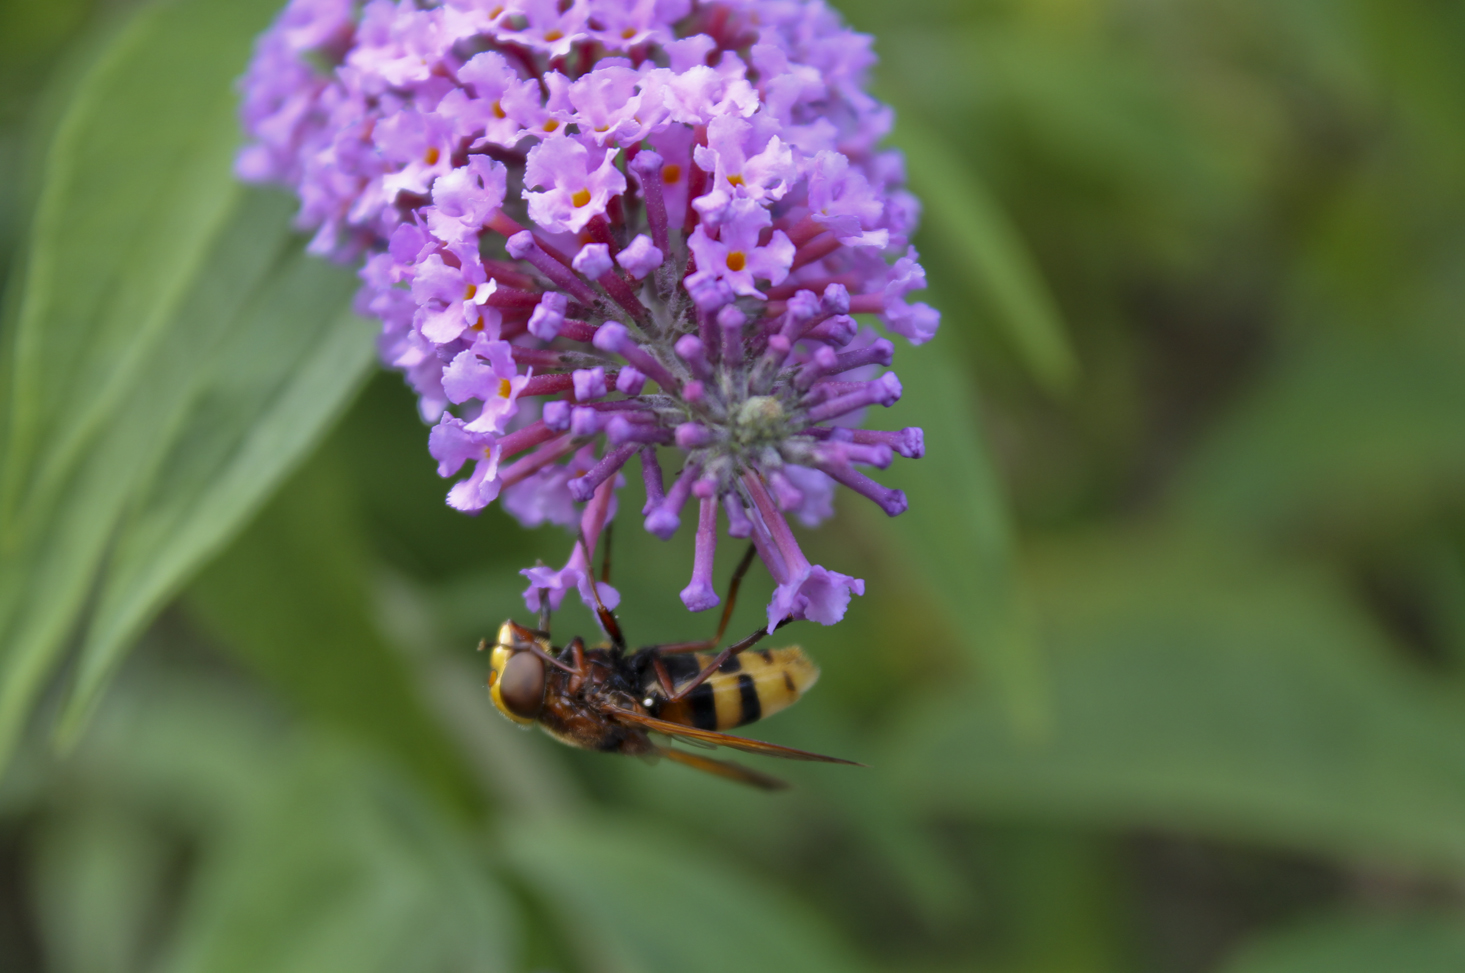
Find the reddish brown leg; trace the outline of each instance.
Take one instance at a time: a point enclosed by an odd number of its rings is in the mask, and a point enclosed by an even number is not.
[[[590,574],[590,586],[597,614],[602,627],[616,649],[622,652],[625,650],[625,642],[617,621],[614,616],[603,604],[600,599],[596,582],[594,576],[591,553],[585,541],[582,530],[577,536],[577,543],[585,553],[586,566]]]
[[[664,697],[669,698],[674,694],[675,688],[672,680],[659,653],[655,653],[653,648],[652,664],[653,670],[662,689]]]
[[[539,588],[540,598],[540,607],[538,615],[538,630],[549,638],[551,617],[551,608],[548,589]]]
[[[704,651],[714,648],[720,643],[726,631],[735,607],[741,583],[751,565],[755,552],[755,548],[751,543],[737,566],[730,581],[728,595],[716,634],[709,639],[695,642],[675,643],[660,645],[655,647],[661,654],[677,654]]]
[[[658,676],[667,692],[667,702],[680,700],[708,679],[728,658],[751,647],[770,634],[766,629],[760,628],[742,640],[723,649],[711,662],[679,690],[673,693],[668,686],[668,680],[663,678],[664,667],[658,668]],[[792,617],[786,617],[775,626],[775,631],[792,621]],[[660,663],[659,656],[655,661],[654,666]]]
[[[583,640],[576,635],[566,647],[573,661],[573,669],[569,669],[573,674],[567,689],[572,695],[580,691],[588,672],[585,662],[584,645]]]

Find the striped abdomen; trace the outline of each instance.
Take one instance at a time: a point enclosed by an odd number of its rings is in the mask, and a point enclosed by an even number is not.
[[[750,723],[790,706],[817,681],[819,670],[798,646],[768,650],[750,650],[730,658],[703,683],[681,700],[662,703],[655,713],[660,719],[707,730],[723,731]],[[675,686],[679,688],[689,682],[716,657],[713,653],[664,656],[662,660]],[[653,671],[649,671],[643,691],[659,697],[659,684]]]

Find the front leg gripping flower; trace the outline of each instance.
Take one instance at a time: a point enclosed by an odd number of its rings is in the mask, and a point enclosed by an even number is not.
[[[785,517],[811,527],[831,515],[835,483],[859,492],[893,516],[907,508],[905,496],[861,472],[923,453],[921,430],[876,431],[857,428],[871,406],[891,407],[902,393],[891,365],[893,344],[851,315],[876,314],[886,330],[918,344],[934,336],[940,315],[905,295],[926,285],[909,238],[918,216],[898,152],[877,150],[892,113],[864,92],[871,38],[849,31],[820,0],[369,0],[293,0],[259,43],[245,79],[243,117],[251,141],[237,161],[242,178],[292,185],[315,253],[364,261],[359,308],[381,319],[380,353],[417,390],[441,476],[470,472],[447,495],[452,507],[474,513],[497,499],[527,527],[550,522],[581,530],[591,546],[614,511],[623,468],[635,456],[646,486],[645,529],[664,540],[695,519],[695,567],[681,598],[692,612],[719,604],[711,582],[719,518],[732,538],[750,538],[778,585],[767,611],[770,629],[787,616],[836,623],[864,582],[808,562]],[[570,587],[592,600],[586,552],[578,546],[564,569],[529,568],[531,609],[545,591],[555,607]],[[661,463],[679,453],[679,466],[667,482]],[[600,598],[613,607],[617,594],[602,583]]]

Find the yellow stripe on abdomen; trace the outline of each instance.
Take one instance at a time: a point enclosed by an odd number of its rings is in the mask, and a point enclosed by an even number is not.
[[[789,707],[818,680],[819,670],[798,646],[768,650],[750,650],[732,658],[683,699],[665,705],[660,714],[661,719],[710,730],[727,730],[750,723]],[[711,654],[700,653],[694,656],[697,673],[716,658]],[[689,675],[676,681],[677,686],[685,685],[693,676]]]

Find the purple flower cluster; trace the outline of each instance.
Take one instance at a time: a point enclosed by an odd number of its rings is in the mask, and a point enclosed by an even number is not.
[[[720,515],[730,536],[751,539],[778,585],[767,612],[770,627],[787,617],[835,623],[864,582],[808,562],[785,517],[811,527],[830,515],[834,484],[843,484],[897,515],[907,500],[859,471],[923,453],[921,430],[874,431],[857,428],[868,406],[894,404],[902,391],[890,365],[893,344],[851,316],[866,312],[914,344],[932,338],[940,317],[930,306],[905,300],[926,281],[909,238],[918,216],[898,152],[877,150],[892,113],[863,90],[872,39],[850,31],[817,0],[294,0],[260,41],[242,88],[249,143],[236,163],[242,178],[292,185],[313,251],[340,259],[365,258],[359,307],[382,320],[381,353],[417,390],[441,476],[472,470],[448,492],[451,506],[472,513],[497,499],[527,526],[550,522],[581,530],[591,548],[613,511],[622,468],[636,456],[646,485],[645,528],[669,539],[696,498],[695,568],[681,599],[694,612],[718,605],[711,578]],[[590,599],[587,553],[578,546],[564,569],[529,569],[531,609],[546,591],[554,606],[572,586]],[[672,449],[681,465],[667,485],[661,464]]]

